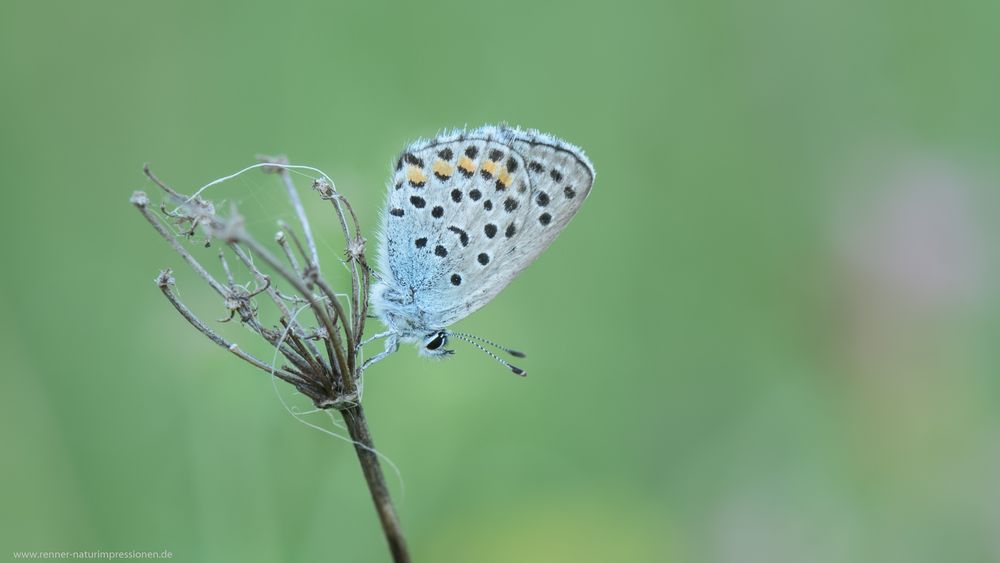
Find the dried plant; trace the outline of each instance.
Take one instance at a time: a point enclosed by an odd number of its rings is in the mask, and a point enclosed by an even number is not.
[[[278,366],[262,360],[216,333],[179,300],[171,269],[164,269],[155,280],[167,300],[195,329],[240,359],[294,386],[320,409],[334,409],[340,413],[349,432],[394,561],[410,561],[403,536],[360,402],[361,365],[359,357],[367,313],[370,272],[365,260],[365,242],[354,210],[324,174],[312,186],[332,206],[345,240],[345,261],[350,273],[351,287],[346,308],[321,271],[315,240],[289,171],[291,167],[283,157],[259,157],[259,168],[280,177],[297,217],[305,245],[294,229],[284,225],[275,238],[281,257],[250,235],[235,208],[227,216],[217,212],[215,205],[198,193],[187,197],[162,182],[146,167],[145,174],[166,194],[157,214],[144,191],[135,191],[130,201],[195,272],[221,297],[228,316],[223,321],[236,319],[267,342],[288,362]],[[218,254],[225,280],[216,279],[188,248],[194,238],[208,246],[217,243],[222,247]],[[276,322],[266,322],[257,302],[265,299],[273,303],[278,315]],[[298,320],[300,311],[309,311],[314,324]],[[267,275],[257,264],[266,264]],[[245,277],[250,283],[237,283]]]

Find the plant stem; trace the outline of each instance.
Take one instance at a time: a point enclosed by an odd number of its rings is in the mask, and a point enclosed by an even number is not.
[[[410,558],[399,520],[396,514],[374,446],[367,424],[361,404],[340,411],[351,436],[355,443],[355,449],[392,555],[394,563],[410,563]]]

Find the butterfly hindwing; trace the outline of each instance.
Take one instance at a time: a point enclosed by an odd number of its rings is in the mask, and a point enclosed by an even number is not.
[[[446,327],[471,313],[489,301],[542,252],[571,219],[589,193],[594,178],[592,166],[578,148],[537,132],[495,127],[487,127],[411,144],[397,160],[388,198],[379,253],[396,287],[409,292],[432,326]]]

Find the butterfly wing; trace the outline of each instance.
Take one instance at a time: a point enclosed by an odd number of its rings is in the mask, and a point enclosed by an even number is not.
[[[470,131],[462,131],[410,145],[398,160],[389,193],[380,246],[380,258],[394,286],[413,297],[428,326],[446,327],[485,305],[544,251],[576,213],[590,191],[595,177],[592,165],[579,148],[542,133],[502,127],[486,127]]]

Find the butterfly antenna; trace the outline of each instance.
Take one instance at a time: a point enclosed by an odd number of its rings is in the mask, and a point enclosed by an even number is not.
[[[521,376],[526,376],[526,372],[523,370],[509,363],[470,338],[466,335],[462,333],[450,333],[454,336],[473,345],[500,363],[508,368],[514,373]]]
[[[517,358],[523,358],[527,356],[522,352],[502,346],[485,338],[465,333],[450,333],[470,339],[473,339],[490,345]]]

